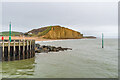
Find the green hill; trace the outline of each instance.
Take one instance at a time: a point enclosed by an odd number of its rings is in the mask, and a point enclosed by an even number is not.
[[[30,36],[38,36],[38,37],[42,36],[46,34],[51,30],[52,26],[46,26],[48,27],[37,28],[39,29],[34,29],[30,31],[29,31],[23,35]]]
[[[24,33],[20,32],[12,31],[11,34],[11,36],[19,36],[23,34]],[[0,32],[0,36],[9,36],[9,31],[3,31],[5,32]]]
[[[42,36],[46,34],[51,30],[52,26],[47,27],[44,31],[38,33],[38,36]]]

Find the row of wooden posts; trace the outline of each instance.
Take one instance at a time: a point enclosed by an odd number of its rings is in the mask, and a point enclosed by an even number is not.
[[[31,58],[35,56],[35,40],[11,40],[11,42],[8,40],[4,40],[0,42],[2,42],[0,49],[1,47],[2,53],[1,51],[2,55],[2,61],[11,61],[25,59]]]

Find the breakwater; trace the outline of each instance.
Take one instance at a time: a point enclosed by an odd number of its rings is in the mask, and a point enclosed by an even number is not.
[[[57,52],[67,50],[73,50],[70,48],[65,48],[52,46],[41,45],[39,44],[35,44],[35,48],[36,46],[35,51],[37,53],[44,53],[53,52]]]
[[[22,39],[24,40],[11,40],[11,42],[8,40],[6,40],[0,41],[0,48],[1,60],[4,61],[10,61],[19,60],[31,58],[35,56],[35,40],[28,40]]]

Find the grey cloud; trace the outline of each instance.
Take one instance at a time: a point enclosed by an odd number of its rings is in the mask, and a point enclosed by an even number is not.
[[[44,3],[40,2],[39,3],[33,2],[23,2],[19,3],[14,2],[8,3],[9,2],[4,2],[2,7],[3,11],[2,10],[3,15],[3,19],[2,17],[3,23],[3,29],[4,31],[8,30],[8,27],[9,21],[12,21],[12,29],[16,31],[20,31],[25,32],[35,28],[39,28],[43,26],[52,25],[60,25],[65,26],[72,29],[79,31],[86,34],[93,33],[93,35],[97,36],[99,37],[102,32],[107,33],[105,32],[109,32],[109,34],[106,35],[109,36],[114,33],[115,35],[117,32],[117,16],[118,12],[117,11],[117,3],[111,2],[73,2],[69,3],[69,2],[64,3],[62,2],[54,3],[56,2],[48,2]],[[105,28],[100,29],[101,25],[103,28],[105,25]],[[114,31],[110,32],[112,27]],[[95,33],[99,34],[100,35],[96,35]],[[96,31],[100,31],[97,33]],[[117,36],[116,34],[115,36]]]

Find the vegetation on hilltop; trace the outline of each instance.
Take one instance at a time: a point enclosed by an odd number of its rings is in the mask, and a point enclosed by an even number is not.
[[[48,26],[47,29],[46,29],[43,31],[38,33],[38,36],[42,36],[46,34],[51,30],[52,26]]]
[[[19,36],[24,34],[21,32],[11,31],[11,36]],[[9,31],[3,31],[5,32],[0,32],[0,36],[9,36]]]

